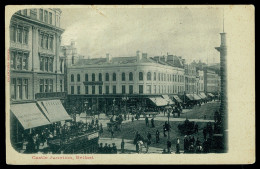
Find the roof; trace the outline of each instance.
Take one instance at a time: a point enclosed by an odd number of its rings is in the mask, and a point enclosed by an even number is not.
[[[140,61],[138,63],[137,56],[130,56],[128,57],[112,57],[110,63],[109,61],[108,63],[106,58],[99,58],[83,59],[77,60],[79,61],[72,66],[74,67],[88,65],[101,65],[118,64],[125,64],[142,63],[151,63],[165,65],[174,67],[178,67],[182,68],[181,63],[179,62],[174,64],[174,63],[165,62],[158,60],[158,61],[155,59],[151,57],[141,57]]]

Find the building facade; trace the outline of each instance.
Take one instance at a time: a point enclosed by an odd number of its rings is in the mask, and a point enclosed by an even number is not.
[[[196,67],[190,64],[186,64],[185,67],[185,93],[187,94],[191,94],[196,93],[196,82],[197,84],[196,79],[197,75],[196,71]]]
[[[219,89],[219,75],[213,70],[206,68],[204,68],[204,83],[205,93],[211,93],[216,95],[217,93],[218,95]]]
[[[198,90],[199,93],[204,92],[204,74],[203,70],[198,70],[198,75],[199,79]]]
[[[71,43],[72,44],[68,45],[61,46],[60,51],[60,57],[62,64],[60,65],[64,66],[60,68],[63,73],[64,71],[64,78],[65,82],[66,82],[68,78],[67,71],[68,66],[70,66],[78,62],[79,58],[80,59],[84,57],[79,55],[78,54],[76,46],[75,41],[71,41]],[[67,83],[66,83],[64,85],[64,91],[67,92],[68,90]]]
[[[10,46],[9,50],[10,60],[10,95],[11,111],[12,109],[12,105],[20,106],[19,110],[23,110],[27,105],[27,103],[35,103],[40,100],[59,99],[65,99],[64,86],[64,73],[60,70],[61,64],[59,55],[60,49],[61,35],[64,30],[60,26],[61,9],[55,9],[47,8],[45,9],[27,9],[21,10],[13,14],[10,23]],[[10,135],[17,137],[12,139],[16,142],[19,141],[19,137],[20,135],[18,131],[19,127],[11,128],[12,132],[17,134],[12,134]],[[12,124],[21,126],[15,118],[11,118]]]
[[[146,53],[141,53],[137,50],[136,56],[126,57],[117,57],[111,58],[107,53],[106,58],[88,59],[83,59],[68,68],[68,97],[87,98],[119,98],[128,97],[132,98],[174,94],[180,94],[184,92],[184,70],[181,64],[175,66],[173,56],[163,57],[147,57]]]

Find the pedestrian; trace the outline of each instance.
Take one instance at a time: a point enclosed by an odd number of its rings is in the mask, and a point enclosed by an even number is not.
[[[163,125],[163,131],[164,137],[167,137],[166,133],[166,129],[167,130],[165,125]]]
[[[121,146],[121,153],[124,153],[124,149],[125,143],[123,138],[122,137]]]
[[[194,127],[195,133],[198,133],[198,124],[196,123]]]
[[[145,120],[146,126],[150,127],[149,126],[149,121],[147,116],[146,115]]]
[[[207,132],[206,126],[205,128],[204,126],[203,132],[204,140],[206,140]]]
[[[171,150],[171,141],[168,140],[167,143],[167,147],[168,153],[171,153],[170,148]]]
[[[160,134],[158,128],[156,131],[156,143],[159,143],[160,138],[159,137]]]
[[[176,153],[179,154],[180,152],[180,142],[179,138],[177,138],[176,149]]]
[[[149,149],[149,144],[150,146],[149,142],[146,142],[146,146],[145,144],[146,149],[146,153],[148,153]]]
[[[108,154],[112,154],[112,148],[110,144],[109,143],[107,150],[108,150]]]
[[[96,125],[98,125],[99,121],[96,117]]]
[[[106,142],[105,145],[103,149],[103,153],[106,154],[108,154],[108,146]]]
[[[115,144],[116,143],[112,143],[112,154],[117,154],[117,148]]]
[[[152,142],[151,141],[152,136],[151,136],[150,132],[147,132],[147,136],[148,142]]]
[[[100,146],[98,148],[98,152],[99,154],[103,154],[103,143],[100,143]]]
[[[111,141],[114,137],[114,131],[112,126],[111,131]]]
[[[155,127],[154,122],[154,118],[152,118],[151,121],[152,128],[154,128]]]
[[[134,116],[132,116],[132,122],[134,122]]]
[[[186,153],[188,149],[188,143],[187,136],[185,134],[184,141],[184,153]]]
[[[137,141],[136,146],[136,152],[139,153],[139,143]]]

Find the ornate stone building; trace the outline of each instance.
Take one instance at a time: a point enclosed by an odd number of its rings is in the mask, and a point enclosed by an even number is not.
[[[13,142],[17,143],[21,138],[22,129],[28,129],[39,126],[50,124],[50,123],[40,112],[36,102],[44,102],[54,100],[57,107],[57,113],[59,107],[63,105],[59,101],[65,98],[64,87],[64,73],[61,69],[63,66],[59,56],[61,39],[61,35],[65,29],[60,28],[60,24],[61,10],[48,8],[44,9],[40,8],[38,9],[27,9],[21,10],[13,14],[10,23],[10,41],[9,45],[10,65],[10,89],[11,115],[11,137]],[[31,124],[28,126],[25,124]]]

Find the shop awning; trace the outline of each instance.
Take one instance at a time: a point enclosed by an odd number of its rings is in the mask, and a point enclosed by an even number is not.
[[[168,105],[168,102],[163,98],[159,97],[156,97],[152,98],[148,98],[157,106],[164,106]]]
[[[177,96],[179,95],[171,95],[177,102],[182,103],[182,100]]]
[[[215,96],[211,93],[208,93],[209,96],[213,97]]]
[[[203,91],[202,93],[199,94],[204,98],[208,98],[207,97]]]
[[[192,94],[192,95],[194,98],[194,100],[201,100],[201,98],[196,94]]]
[[[167,104],[168,102],[170,106],[171,105],[175,104],[170,98],[168,95],[162,95],[162,96],[167,102]]]
[[[60,100],[50,100],[46,101],[38,101],[38,104],[47,117],[51,123],[57,122],[59,121],[70,120],[72,119],[68,114],[64,108]]]
[[[194,100],[194,99],[191,94],[186,94],[186,96],[187,96],[189,100]]]
[[[15,104],[11,105],[11,110],[23,127],[24,129],[28,129],[32,128],[47,125],[51,123],[48,120],[39,109],[36,105],[36,103],[26,103],[24,104]]]

